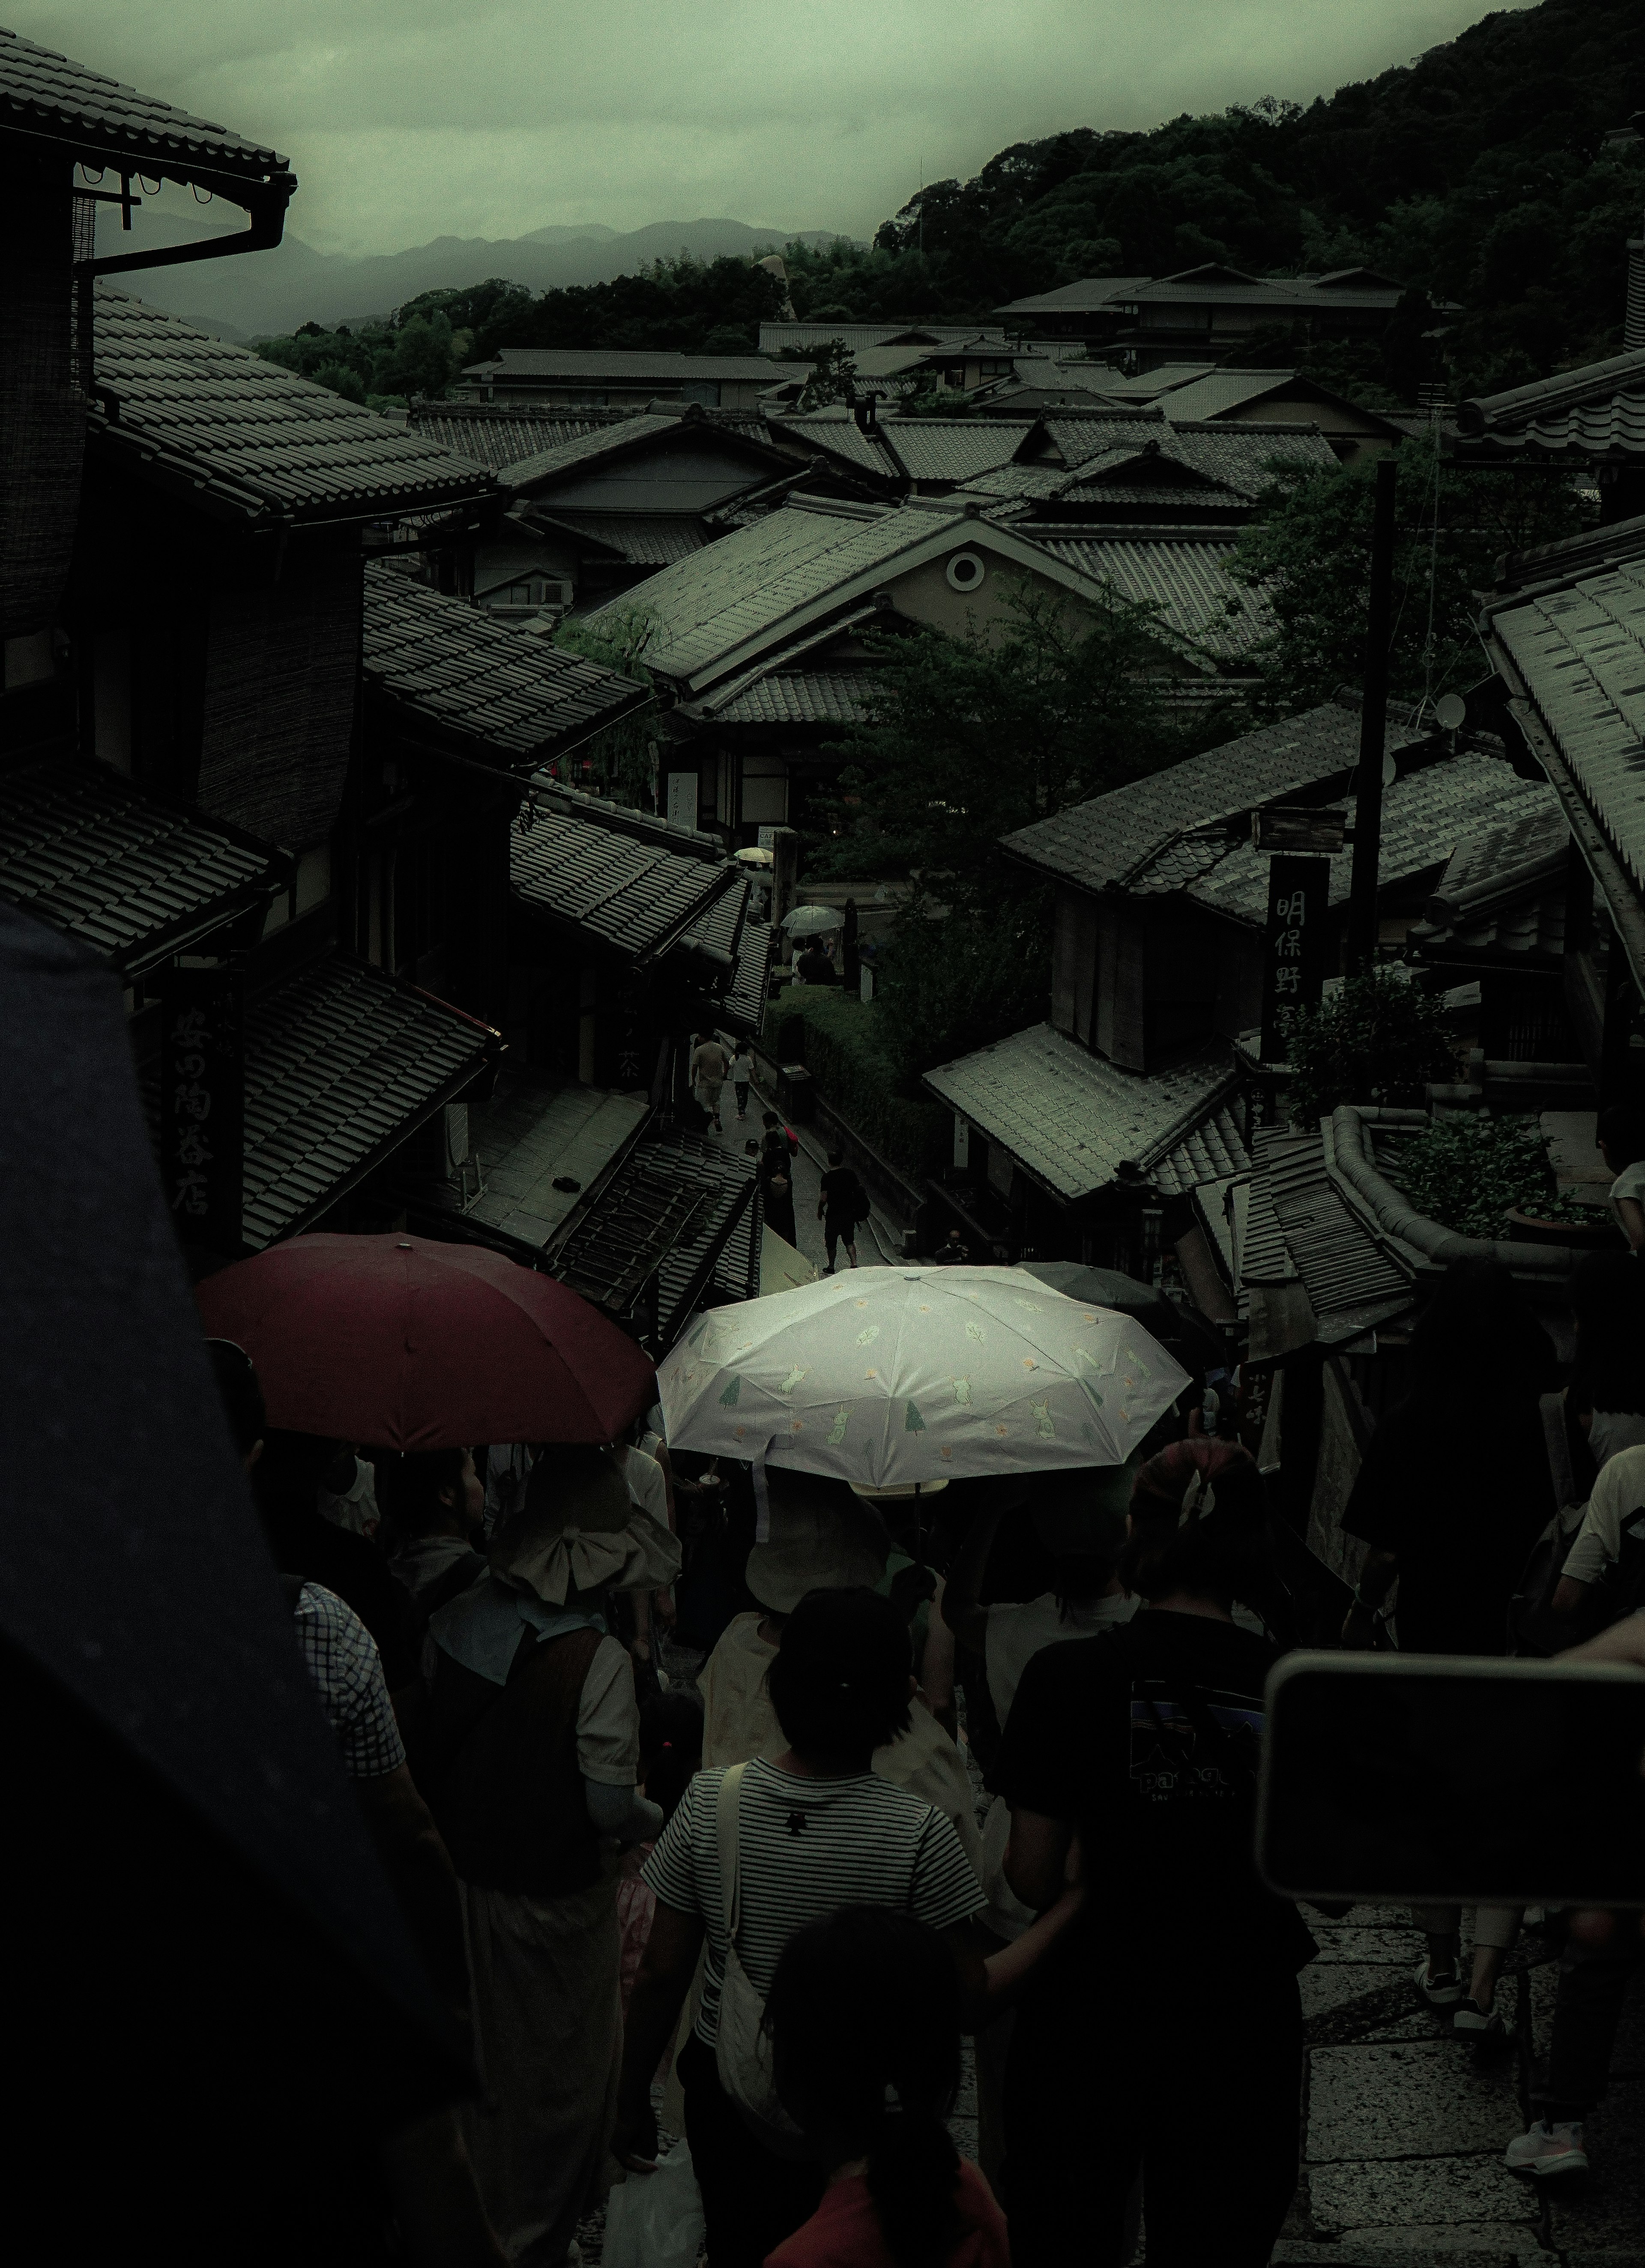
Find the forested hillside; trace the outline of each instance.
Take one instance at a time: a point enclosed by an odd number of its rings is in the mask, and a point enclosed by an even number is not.
[[[1507,386],[1614,350],[1620,338],[1627,236],[1640,231],[1645,172],[1641,150],[1604,150],[1604,136],[1645,107],[1645,0],[1544,0],[1531,10],[1497,13],[1413,63],[1304,107],[1269,100],[1138,133],[1083,129],[1002,151],[969,180],[929,184],[880,229],[874,246],[795,244],[785,247],[795,309],[805,318],[978,318],[1010,298],[1102,272],[1165,274],[1214,258],[1261,274],[1372,263],[1425,294],[1461,305],[1443,342],[1448,382],[1458,394]],[[721,351],[753,346],[759,320],[779,311],[782,285],[738,260],[662,261],[642,276],[538,296],[502,284],[428,296],[401,315],[453,326],[452,365],[503,345],[661,346]],[[347,365],[369,392],[375,371],[439,364],[424,335],[396,367],[392,328],[367,346],[320,333],[276,345],[280,357],[316,372]],[[1355,390],[1410,396],[1421,368],[1406,339],[1393,357],[1313,357],[1321,376]],[[1281,336],[1255,342],[1263,360],[1298,359],[1297,342]],[[1417,300],[1406,331],[1433,326]]]

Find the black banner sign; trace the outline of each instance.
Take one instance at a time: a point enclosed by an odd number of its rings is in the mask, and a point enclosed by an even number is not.
[[[1330,861],[1324,858],[1274,857],[1271,859],[1261,1043],[1262,1061],[1279,1063],[1287,1061],[1289,1028],[1297,1011],[1318,1005],[1326,970]]]
[[[244,1097],[242,977],[238,968],[168,970],[162,984],[160,1160],[163,1189],[180,1240],[231,1259],[239,1258],[242,1239]]]

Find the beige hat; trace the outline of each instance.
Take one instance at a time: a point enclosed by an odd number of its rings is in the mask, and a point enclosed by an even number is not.
[[[769,1540],[756,1543],[749,1556],[745,1580],[756,1601],[771,1613],[789,1614],[809,1591],[876,1586],[885,1574],[890,1546],[883,1521],[843,1481],[771,1467],[767,1473],[770,1506]]]
[[[564,1605],[571,1594],[604,1589],[645,1590],[665,1587],[679,1572],[682,1556],[679,1543],[634,1500],[626,1476],[612,1450],[576,1445],[551,1445],[540,1453],[528,1482],[524,1506],[496,1535],[488,1557],[494,1575],[552,1605]]]

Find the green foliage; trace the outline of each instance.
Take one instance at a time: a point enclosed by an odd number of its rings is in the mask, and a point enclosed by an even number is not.
[[[1520,467],[1503,472],[1443,462],[1432,437],[1419,434],[1399,448],[1392,683],[1400,692],[1438,694],[1477,681],[1481,669],[1474,629],[1478,591],[1494,582],[1498,556],[1577,532],[1592,514],[1561,469]],[[1323,701],[1338,685],[1362,680],[1375,470],[1372,459],[1325,469],[1277,473],[1254,521],[1242,532],[1235,560],[1235,575],[1261,589],[1279,623],[1271,639],[1252,656],[1264,679],[1267,707],[1281,712]],[[1430,644],[1428,600],[1430,565],[1435,587]]]
[[[901,916],[880,966],[880,990],[874,1004],[885,1048],[904,1085],[912,1086],[922,1073],[1045,1020],[1048,1012],[1052,904],[1050,892],[1035,888],[1002,903],[986,922],[911,909]]]
[[[569,759],[575,770],[575,784],[638,809],[654,808],[655,717],[646,709],[599,733]],[[650,686],[653,681],[642,658],[656,633],[655,620],[641,604],[618,611],[597,630],[590,622],[568,617],[554,629],[552,643],[561,649],[576,653],[639,683]]]
[[[767,1008],[767,1035],[785,1051],[795,1036],[783,1029],[793,1020],[802,1027],[799,1053],[829,1104],[886,1160],[916,1181],[938,1169],[949,1158],[951,1136],[951,1116],[929,1098],[899,1089],[907,1086],[907,1076],[885,1045],[879,1003],[868,1006],[834,988],[794,986]]]
[[[839,402],[854,402],[856,399],[855,362],[852,351],[842,339],[834,338],[820,342],[805,351],[811,364],[811,373],[798,400],[801,410],[811,410]]]
[[[1399,1174],[1404,1193],[1419,1212],[1459,1233],[1494,1240],[1513,1233],[1504,1217],[1511,1205],[1541,1219],[1564,1219],[1592,1224],[1597,1217],[1594,1208],[1559,1196],[1539,1123],[1532,1117],[1491,1118],[1483,1113],[1434,1122],[1414,1137],[1400,1153]]]
[[[1299,1012],[1291,1027],[1289,1047],[1292,1074],[1287,1102],[1293,1123],[1310,1127],[1344,1102],[1407,1107],[1421,1103],[1427,1083],[1453,1078],[1456,1067],[1437,1002],[1392,970],[1379,969],[1347,980],[1317,1008]]]
[[[878,641],[885,662],[866,720],[851,729],[839,749],[847,760],[829,837],[808,850],[808,873],[914,874],[927,891],[966,917],[997,915],[1027,891],[1026,877],[998,854],[1001,836],[1186,752],[1164,707],[1155,608],[1113,592],[1095,617],[1042,588],[1024,584],[1012,593],[1005,615],[987,631],[973,623],[962,636],[913,634]]]

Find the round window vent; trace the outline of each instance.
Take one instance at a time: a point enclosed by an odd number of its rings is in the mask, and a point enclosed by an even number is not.
[[[946,578],[951,586],[963,593],[978,588],[987,574],[984,561],[975,552],[967,550],[957,553],[949,561],[946,570]]]

